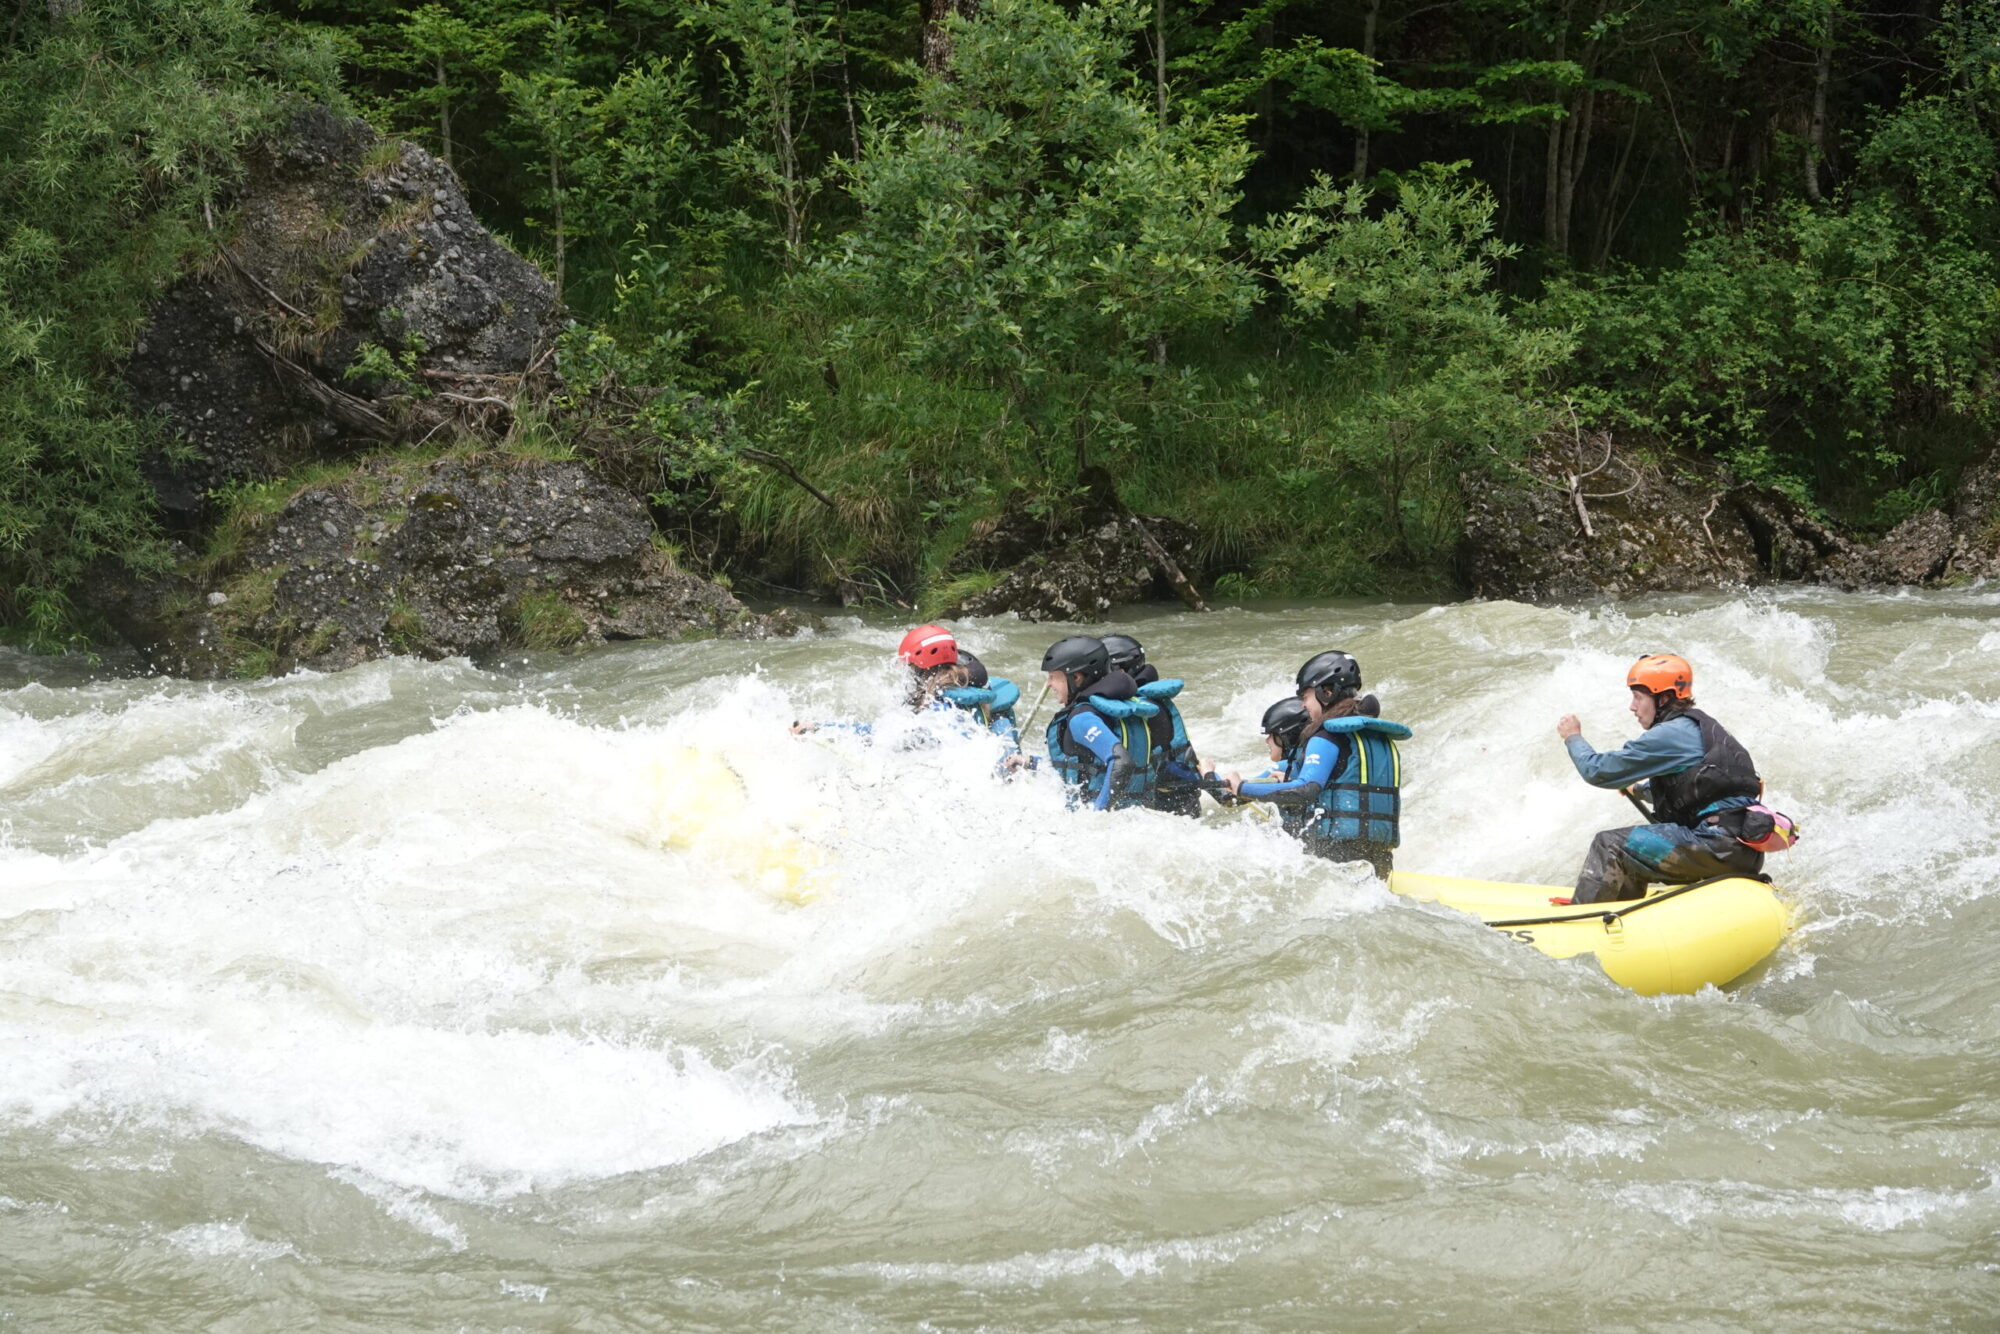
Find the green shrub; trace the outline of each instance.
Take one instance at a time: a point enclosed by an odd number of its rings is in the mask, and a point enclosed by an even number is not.
[[[24,5],[7,21],[18,35],[0,55],[0,627],[44,649],[79,642],[82,626],[70,596],[85,568],[105,557],[145,570],[165,563],[140,458],[163,443],[151,427],[132,418],[119,391],[116,372],[160,288],[214,242],[208,228],[217,201],[236,178],[244,142],[280,120],[295,93],[333,97],[332,66],[322,42],[304,40],[260,14],[250,0],[94,0],[57,20],[41,5]]]
[[[1954,99],[1921,97],[1880,119],[1860,149],[1857,179],[1842,199],[1826,206],[1784,201],[1747,226],[1704,225],[1691,236],[1681,262],[1657,273],[1619,270],[1598,281],[1559,284],[1543,304],[1543,318],[1582,327],[1579,397],[1606,419],[1688,440],[1727,458],[1751,480],[1783,484],[1804,497],[1814,484],[1880,491],[1932,469],[1925,438],[2000,419],[1993,377],[2000,331],[1996,254],[1995,146],[1969,105]]]
[[[503,613],[502,619],[510,644],[532,650],[552,650],[568,647],[582,640],[588,631],[581,615],[572,608],[553,590],[522,594]]]

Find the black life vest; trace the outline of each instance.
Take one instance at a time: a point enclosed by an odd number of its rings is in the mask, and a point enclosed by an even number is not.
[[[1678,773],[1654,777],[1650,782],[1655,821],[1694,827],[1713,804],[1734,797],[1757,799],[1763,788],[1750,754],[1716,720],[1697,708],[1686,708],[1673,716],[1693,720],[1699,727],[1704,752],[1700,762]]]

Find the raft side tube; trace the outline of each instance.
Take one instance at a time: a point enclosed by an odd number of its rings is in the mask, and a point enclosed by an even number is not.
[[[1691,994],[1708,985],[1721,986],[1749,972],[1775,950],[1789,924],[1790,913],[1767,882],[1741,877],[1726,877],[1684,885],[1664,886],[1642,899],[1590,905],[1555,906],[1549,901],[1571,895],[1570,888],[1492,882],[1398,871],[1389,878],[1391,891],[1472,914],[1496,929],[1557,959],[1592,954],[1613,980],[1642,995]]]

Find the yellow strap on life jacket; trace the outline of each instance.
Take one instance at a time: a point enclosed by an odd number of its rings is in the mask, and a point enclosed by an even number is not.
[[[1365,787],[1370,784],[1369,763],[1369,750],[1365,742],[1357,737],[1356,748],[1358,755],[1359,769],[1358,782]],[[1385,739],[1390,753],[1392,773],[1391,786],[1400,787],[1401,779],[1400,748],[1394,739]]]
[[[1143,767],[1150,767],[1150,731],[1145,726],[1145,719],[1128,717],[1119,720],[1119,731],[1120,743]],[[1134,724],[1138,725],[1143,743],[1135,749],[1130,736],[1131,729]]]

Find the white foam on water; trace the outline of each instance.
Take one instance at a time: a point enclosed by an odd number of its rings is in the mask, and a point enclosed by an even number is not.
[[[249,1235],[239,1221],[216,1221],[185,1226],[166,1235],[163,1239],[168,1245],[186,1254],[202,1258],[238,1258],[255,1262],[268,1261],[299,1254],[289,1243],[260,1240]]]
[[[1664,1044],[1647,1105],[1573,1127],[1426,1114],[1439,1014],[1483,983],[1434,977],[1411,941],[1448,936],[1452,921],[1421,919],[1371,957],[1407,909],[1357,867],[1327,867],[1255,817],[1072,813],[1049,775],[997,780],[998,743],[904,711],[897,672],[881,666],[900,631],[849,625],[818,642],[791,676],[754,671],[742,646],[704,646],[729,665],[653,693],[596,700],[556,669],[525,686],[458,664],[396,664],[244,688],[108,687],[85,706],[0,691],[0,788],[44,803],[0,851],[0,1126],[42,1125],[106,1164],[125,1139],[228,1140],[317,1165],[438,1246],[467,1249],[466,1206],[674,1167],[627,1222],[698,1221],[759,1173],[840,1156],[881,1134],[946,1117],[927,1091],[847,1098],[843,1060],[892,1065],[902,1036],[963,1040],[948,1059],[1000,1061],[1009,1080],[1093,1087],[1091,1111],[967,1137],[1044,1181],[1076,1167],[1114,1193],[1263,1117],[1306,1118],[1306,1133],[1359,1134],[1375,1175],[1435,1183],[1488,1158],[1586,1182],[1621,1157],[1674,1171],[1677,1022],[1758,1003],[1755,992],[1649,1006],[1576,967],[1523,952],[1501,987],[1532,971]],[[1885,931],[1921,930],[2000,885],[2000,700],[1968,677],[1993,650],[1981,622],[1911,604],[1908,624],[1841,621],[1809,597],[1579,612],[1483,603],[1418,612],[1193,618],[1243,637],[1173,669],[1197,747],[1224,768],[1260,768],[1256,722],[1306,655],[1333,642],[1356,651],[1387,715],[1412,724],[1404,869],[1568,884],[1594,831],[1633,820],[1622,800],[1578,781],[1552,726],[1572,710],[1602,747],[1632,735],[1622,675],[1638,651],[1672,649],[1696,660],[1701,701],[1743,738],[1806,839],[1769,869],[1806,912],[1772,979],[1795,988]],[[827,1269],[884,1281],[1009,1287],[1227,1265],[1274,1244],[1294,1223],[1213,1236],[1006,1249],[1007,1259]],[[1622,1204],[1691,1221],[1746,1208],[1869,1233],[1951,1222],[1971,1199],[1901,1178],[1882,1185],[1779,1193],[1715,1182],[1631,1187]],[[60,803],[103,802],[116,818],[67,844],[49,832]],[[1814,1012],[1773,1039],[1818,1042],[1870,1016]],[[190,1229],[180,1248],[266,1246],[224,1222]],[[875,734],[787,735],[799,718],[870,720]],[[1123,978],[1143,992],[1149,1023],[1113,1012]],[[1071,994],[1094,999],[1089,1018],[1062,1010]],[[995,637],[1043,633],[996,621]]]
[[[1681,1227],[1730,1219],[1779,1219],[1842,1224],[1871,1233],[1897,1231],[1967,1209],[1991,1193],[1888,1186],[1845,1188],[1818,1187],[1782,1192],[1751,1183],[1721,1180],[1701,1183],[1685,1182],[1631,1184],[1617,1189],[1612,1198],[1625,1207],[1660,1214]]]
[[[353,1170],[336,1170],[328,1174],[332,1179],[349,1186],[378,1204],[386,1215],[419,1233],[442,1243],[453,1253],[465,1252],[470,1242],[464,1229],[448,1219],[416,1189],[398,1186],[378,1180],[364,1172]]]
[[[545,1302],[550,1291],[548,1286],[523,1283],[503,1279],[499,1285],[499,1290],[503,1295],[530,1302],[540,1304]]]
[[[1060,912],[1102,951],[1129,951],[1131,926],[1184,951],[1321,891],[1298,849],[1246,827],[1198,828],[1161,815],[1073,816],[1047,776],[997,783],[998,743],[907,712],[884,691],[873,738],[786,736],[791,702],[768,681],[740,677],[701,706],[657,723],[605,728],[523,704],[441,717],[435,727],[259,789],[225,810],[162,820],[72,857],[4,849],[10,882],[0,904],[10,994],[0,1002],[0,1049],[10,1073],[0,1116],[26,1122],[232,1137],[290,1158],[350,1168],[396,1189],[487,1199],[683,1162],[748,1137],[821,1118],[793,1086],[789,1049],[956,1014],[974,1017],[1048,994],[1046,986],[996,967],[990,995],[932,996],[920,952],[1002,928],[1010,914]],[[690,753],[714,758],[705,781],[726,798],[687,831],[684,810],[709,795],[673,787]],[[1114,883],[1060,871],[1109,859],[1126,869]],[[1190,857],[1216,874],[1186,877]]]
[[[1144,1243],[1099,1243],[1016,1254],[1003,1259],[979,1262],[874,1263],[830,1267],[820,1272],[843,1277],[873,1277],[899,1283],[947,1284],[975,1289],[1019,1287],[1037,1289],[1053,1282],[1101,1276],[1123,1280],[1158,1277],[1181,1271],[1195,1272],[1233,1264],[1268,1247],[1275,1238],[1291,1233],[1316,1231],[1341,1215],[1339,1210],[1316,1206],[1221,1234]]]
[[[1038,1068],[1058,1073],[1068,1073],[1081,1068],[1090,1059],[1093,1043],[1083,1035],[1066,1033],[1061,1028],[1051,1028],[1042,1050],[1035,1063]]]

